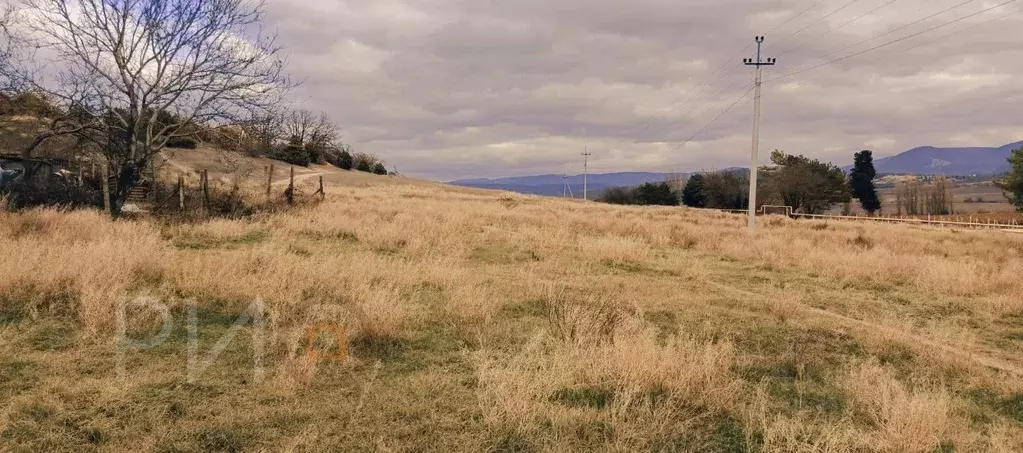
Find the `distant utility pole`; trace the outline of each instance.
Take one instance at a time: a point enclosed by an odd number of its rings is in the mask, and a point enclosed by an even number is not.
[[[567,198],[569,197],[574,198],[574,194],[572,193],[571,186],[569,180],[569,178],[566,173],[563,177],[564,181],[563,190],[563,197]]]
[[[748,209],[748,226],[751,233],[756,231],[756,209],[759,142],[761,102],[762,70],[763,66],[773,66],[776,62],[776,58],[761,59],[761,47],[765,38],[759,35],[754,39],[757,44],[757,54],[755,59],[749,58],[744,59],[744,64],[748,66],[754,66],[756,74],[755,81],[754,114],[754,120],[750,170],[750,183]]]
[[[588,157],[592,155],[592,153],[589,153],[586,147],[584,147],[584,151],[581,156],[584,156],[584,201],[588,200]]]

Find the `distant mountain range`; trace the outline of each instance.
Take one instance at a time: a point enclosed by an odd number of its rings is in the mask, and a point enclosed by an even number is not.
[[[555,196],[560,196],[565,192],[564,175],[548,174],[542,175],[513,177],[492,179],[486,178],[451,181],[449,184],[480,188],[503,190],[527,194]],[[639,172],[622,172],[620,173],[592,174],[588,175],[587,184],[590,198],[593,198],[608,188],[618,186],[636,186],[644,183],[666,181],[667,173]],[[583,175],[569,175],[568,181],[571,192],[578,198],[582,198],[583,188]]]
[[[1013,149],[1023,148],[1023,141],[996,148],[975,147],[961,148],[940,148],[928,146],[915,148],[894,156],[874,159],[877,173],[964,176],[1001,174],[1009,169],[1007,158]],[[542,175],[501,178],[485,178],[450,181],[453,185],[503,190],[527,194],[560,196],[565,192],[564,175],[549,174]],[[652,172],[621,172],[617,173],[591,174],[588,178],[588,186],[591,199],[609,187],[620,186],[634,186],[649,182],[664,182],[669,174]],[[568,181],[572,192],[577,198],[581,197],[583,189],[583,175],[570,175]],[[843,167],[847,172],[851,166]]]
[[[915,148],[894,156],[875,159],[875,167],[878,173],[936,175],[956,175],[961,176],[999,174],[1006,172],[1009,168],[1007,159],[1013,149],[1023,148],[1023,141],[996,148],[975,147],[961,148],[940,148],[928,146]]]

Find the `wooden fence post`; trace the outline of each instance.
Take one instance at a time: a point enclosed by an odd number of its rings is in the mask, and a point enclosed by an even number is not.
[[[203,206],[207,214],[211,209],[209,195],[208,174],[208,170],[202,170],[202,188]]]
[[[323,177],[321,174],[319,177],[319,192],[321,200],[321,201],[325,200],[325,194],[323,182]]]
[[[292,166],[290,170],[290,176],[288,189],[286,191],[286,196],[288,204],[294,204],[294,167]]]
[[[179,175],[177,187],[178,197],[178,204],[179,210],[184,211],[185,207],[184,177]]]
[[[267,178],[266,193],[267,198],[270,198],[271,194],[272,183],[272,179],[274,171],[274,165],[271,163],[268,168],[267,174]]]

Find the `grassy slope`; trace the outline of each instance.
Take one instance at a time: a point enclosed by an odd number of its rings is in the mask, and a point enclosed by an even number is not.
[[[0,215],[0,403],[0,450],[215,451],[575,451],[1017,451],[1023,447],[1023,362],[1016,354],[1023,339],[1022,237],[1000,233],[929,230],[906,226],[800,222],[769,218],[756,240],[746,235],[742,217],[681,209],[620,207],[450,188],[429,183],[338,173],[326,203],[290,215],[179,226],[109,221],[99,213],[42,211]],[[253,379],[251,336],[239,335],[195,383],[187,383],[187,310],[181,297],[198,300],[199,350],[206,354],[254,298],[266,301],[266,377]],[[116,298],[126,295],[155,295],[168,304],[175,323],[167,341],[152,349],[126,353],[125,381],[116,379]],[[136,339],[159,332],[159,319],[129,310],[126,330]],[[338,345],[326,329],[309,339],[313,326],[335,326],[344,338]]]

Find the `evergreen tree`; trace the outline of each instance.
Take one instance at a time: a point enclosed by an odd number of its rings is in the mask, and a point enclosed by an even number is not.
[[[703,208],[707,206],[707,197],[705,191],[705,182],[703,174],[695,174],[689,178],[682,192],[682,203],[689,207]]]
[[[872,152],[868,150],[865,150],[855,154],[854,161],[854,166],[849,176],[851,192],[854,198],[858,198],[863,209],[872,215],[881,209],[881,202],[877,194],[875,186],[873,182],[876,176],[876,171],[873,163]]]
[[[377,162],[374,166],[372,170],[373,173],[379,175],[387,175],[387,171],[383,163]]]
[[[338,167],[347,170],[352,170],[354,163],[352,155],[346,150],[342,149],[338,155],[336,163]]]
[[[1008,160],[1011,165],[1010,171],[995,183],[998,187],[1006,192],[1006,196],[1019,212],[1023,212],[1023,148],[1013,150]]]

